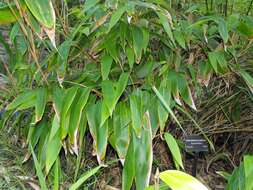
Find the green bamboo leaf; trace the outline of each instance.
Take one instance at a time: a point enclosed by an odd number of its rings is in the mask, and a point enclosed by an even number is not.
[[[98,166],[85,173],[72,185],[70,186],[69,190],[75,190],[79,188],[86,180],[94,175],[99,171],[102,166]]]
[[[128,148],[127,153],[124,164],[122,175],[122,190],[130,190],[135,176],[135,169],[138,169],[136,168],[135,167],[135,162],[134,149],[133,140],[131,140],[131,141]]]
[[[116,90],[114,102],[113,106],[115,107],[117,103],[124,91],[128,83],[129,74],[127,73],[122,73],[120,76],[116,85]]]
[[[129,74],[125,73],[122,73],[117,83],[107,80],[103,81],[102,84],[103,101],[102,104],[102,117],[100,125],[103,125],[106,119],[110,116],[112,116],[112,114],[119,99],[123,93],[127,85]]]
[[[36,170],[36,174],[38,177],[41,189],[42,190],[47,190],[46,182],[45,180],[45,176],[43,174],[42,169],[39,162],[38,161],[33,149],[31,145],[29,143],[29,147],[31,151],[33,157],[34,163]]]
[[[102,79],[105,80],[107,79],[110,72],[111,66],[113,61],[112,57],[106,54],[101,58],[101,69]]]
[[[248,72],[247,72],[243,70],[239,70],[239,72],[242,77],[248,86],[251,92],[252,94],[253,92],[253,79]]]
[[[17,20],[20,16],[19,12],[15,4],[14,3],[12,4],[0,7],[0,25],[9,24],[17,21]],[[14,14],[12,13],[14,12]],[[12,11],[13,9],[13,12]]]
[[[67,90],[65,95],[63,99],[63,103],[61,112],[60,117],[60,122],[61,134],[61,138],[64,139],[66,137],[68,129],[67,121],[68,117],[68,113],[70,109],[72,103],[74,99],[78,89],[77,87],[72,87]]]
[[[175,42],[171,28],[169,21],[169,20],[163,13],[157,12],[156,13],[158,16],[160,20],[161,24],[162,24],[165,31],[169,37],[171,41],[175,44]]]
[[[145,28],[142,28],[143,38],[142,48],[144,52],[145,53],[149,43],[149,37],[150,39],[149,34],[149,30]]]
[[[128,63],[130,67],[130,69],[132,69],[134,64],[134,52],[132,48],[128,47],[126,49],[126,53],[128,61]]]
[[[46,153],[46,173],[48,174],[51,168],[57,159],[59,154],[62,147],[60,134],[60,130],[58,130],[54,136],[47,142]],[[50,133],[53,133],[53,129],[52,128]]]
[[[112,105],[116,104],[114,102],[116,94],[115,89],[115,83],[109,80],[105,80],[107,81],[103,81],[102,84],[103,101],[105,104],[107,109],[109,110],[109,113],[111,116],[114,109],[114,106]],[[103,125],[103,122],[102,123]]]
[[[136,27],[138,26],[134,26],[130,29],[132,29],[133,43],[133,51],[134,49],[136,63],[140,63],[141,57],[142,56],[143,44],[144,40],[143,39],[143,33],[141,29],[142,28]]]
[[[88,100],[90,92],[90,89],[86,88],[80,88],[79,91],[80,91],[80,95],[76,97],[78,99],[72,104],[70,116],[69,129],[69,133],[70,141],[73,145],[74,142],[75,132],[79,127],[80,122],[81,118],[82,112]]]
[[[41,135],[42,135],[44,129],[45,130],[46,130],[46,126],[47,124],[43,119],[43,121],[37,124],[38,125],[34,127],[30,127],[29,130],[27,140],[28,143],[31,144],[32,147],[34,148],[37,144]]]
[[[243,17],[243,19],[240,23],[237,28],[238,32],[245,36],[249,38],[252,38],[253,36],[253,22],[251,17]]]
[[[229,37],[229,36],[226,23],[223,18],[219,18],[218,21],[218,29],[219,33],[222,38],[225,44],[226,42],[227,44]]]
[[[69,39],[65,41],[59,46],[57,61],[57,75],[60,86],[61,85],[63,80],[65,76],[69,54],[70,49],[73,44],[72,40],[70,39]]]
[[[49,137],[48,141],[51,141],[53,139],[60,127],[59,122],[59,120],[56,115],[54,115],[52,123],[52,127],[51,128]]]
[[[100,100],[98,103],[90,105],[87,107],[86,116],[88,121],[90,132],[94,141],[93,143],[97,156],[98,163],[101,164],[105,156],[106,152],[108,137],[108,124],[107,120],[102,126],[100,126],[101,120],[101,110],[102,104]]]
[[[59,156],[56,160],[55,164],[54,165],[54,170],[53,168],[54,172],[54,176],[53,174],[54,179],[53,190],[58,190],[59,188],[59,171],[60,167],[59,160]]]
[[[179,92],[184,101],[189,105],[192,109],[197,110],[197,109],[194,102],[191,92],[186,79],[185,80],[184,76],[179,74],[177,77],[177,81]]]
[[[141,96],[141,92],[139,90],[135,92],[130,96],[130,107],[131,111],[132,125],[135,132],[138,137],[142,136],[141,135],[142,121],[143,110],[142,112],[143,104]]]
[[[243,158],[244,167],[245,177],[245,190],[252,190],[253,188],[253,180],[252,182],[253,176],[253,156],[247,155],[246,154]]]
[[[126,11],[126,7],[124,6],[122,7],[121,7],[114,12],[113,13],[109,22],[109,24],[108,33],[114,26],[114,24],[115,26],[125,12]]]
[[[156,88],[154,85],[152,88],[158,98],[167,111],[169,112],[172,117],[180,127],[183,131],[184,131],[180,123],[169,106],[166,102],[162,95],[160,93]]]
[[[24,92],[16,97],[7,107],[6,109],[9,110],[16,109],[23,104],[25,104],[29,105],[24,107],[26,108],[30,107],[35,106],[35,101],[34,102],[30,100],[35,100],[37,94],[36,90],[30,90],[32,91],[28,91]]]
[[[63,99],[65,95],[65,91],[57,85],[54,85],[51,90],[52,96],[53,106],[56,114],[58,118],[59,119],[60,119],[60,115],[62,108],[63,103]]]
[[[85,114],[85,110],[84,110],[82,115],[81,117],[79,133],[79,140],[78,144],[79,146],[79,150],[76,161],[75,166],[75,170],[74,181],[76,181],[79,170],[81,165],[81,160],[82,162],[84,148],[85,144],[85,140],[84,136],[86,131],[87,125],[87,119]]]
[[[134,133],[133,136],[134,144],[134,148],[135,154],[134,152],[135,162],[135,177],[136,189],[138,190],[142,190],[146,188],[149,184],[151,173],[153,159],[152,142],[152,132],[149,114],[147,111],[144,115],[143,120],[143,126],[141,134],[141,136],[139,139]]]
[[[216,52],[209,52],[208,54],[208,58],[215,72],[218,73],[218,65],[217,56]]]
[[[176,162],[175,164],[177,165],[178,164],[183,170],[184,168],[181,155],[179,147],[176,141],[172,135],[168,133],[167,134],[166,132],[164,136],[167,144],[173,157],[174,162]]]
[[[18,106],[16,110],[18,111],[19,110],[24,110],[30,108],[35,107],[36,103],[36,97],[31,98],[29,101],[24,102]]]
[[[183,172],[176,170],[166,170],[168,171],[161,172],[159,176],[161,180],[167,184],[172,190],[209,190],[204,185],[195,178]]]
[[[163,132],[165,127],[166,121],[167,123],[168,117],[169,115],[167,111],[164,107],[163,105],[158,102],[157,108],[159,124],[160,131]],[[162,96],[164,97],[165,101],[169,103],[171,100],[171,94],[168,89],[164,88],[161,87],[159,90],[160,91]]]
[[[100,0],[86,0],[84,6],[84,11],[86,12],[97,4]]]
[[[55,39],[55,19],[56,21],[55,12],[51,0],[25,0],[25,2],[27,6],[35,18],[39,21],[42,26],[42,27],[48,36],[53,46],[56,48]]]
[[[37,89],[36,101],[35,110],[35,123],[36,123],[41,120],[44,113],[45,107],[46,107],[47,99],[47,89],[44,87]]]
[[[25,0],[25,2],[27,6],[37,20],[43,25],[47,28],[53,28],[55,25],[55,14],[51,0]]]
[[[128,106],[127,106],[125,102],[121,102],[119,103],[118,103],[115,109],[115,111],[113,115],[113,129],[115,138],[115,142],[114,142],[117,153],[122,162],[123,164],[124,162],[124,160],[127,153],[128,147],[130,140],[130,135],[129,126],[128,126],[131,120],[130,110]]]
[[[175,31],[174,34],[175,39],[178,44],[184,49],[186,49],[186,42],[183,35],[181,31]]]

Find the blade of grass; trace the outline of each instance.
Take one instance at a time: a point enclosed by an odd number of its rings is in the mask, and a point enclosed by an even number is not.
[[[79,188],[86,180],[97,173],[102,166],[100,166],[102,165],[98,166],[89,171],[85,173],[72,185],[71,186],[69,189],[70,190],[75,190]]]

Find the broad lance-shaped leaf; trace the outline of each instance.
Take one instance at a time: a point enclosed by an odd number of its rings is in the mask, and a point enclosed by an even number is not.
[[[135,177],[136,189],[138,190],[142,190],[149,185],[149,182],[151,174],[152,164],[153,160],[152,139],[152,132],[149,114],[147,111],[144,115],[143,120],[143,125],[141,134],[141,138],[139,138],[133,134],[134,148],[135,154],[134,152],[135,162]]]
[[[29,127],[29,130],[27,140],[27,144],[30,144],[32,147],[33,148],[36,146],[43,133],[43,131],[47,130],[46,126],[47,124],[48,123],[44,120],[40,122],[35,126]],[[24,163],[30,158],[31,154],[30,149],[26,154],[24,160],[21,162]]]
[[[29,90],[31,91],[27,91],[19,95],[8,105],[6,109],[9,110],[16,109],[22,105],[23,104],[24,104],[28,103],[31,107],[36,105],[34,104],[30,105],[29,102],[30,102],[34,99],[35,100],[37,94],[36,90]],[[34,102],[35,104],[35,102],[34,100]]]
[[[239,72],[242,77],[245,81],[249,88],[252,94],[253,94],[253,79],[249,74],[249,73],[243,70],[239,70]]]
[[[142,28],[143,38],[142,48],[144,52],[145,53],[147,49],[149,42],[149,37],[150,39],[149,34],[149,30],[145,29],[147,28]]]
[[[50,133],[51,139],[48,140],[46,150],[46,173],[50,173],[49,172],[51,168],[55,162],[59,154],[62,147],[59,127],[59,122],[60,121],[55,121],[57,122],[52,124],[57,125],[57,126],[52,127]],[[58,130],[55,132],[55,128],[56,130],[58,127]],[[54,132],[55,134],[54,136],[53,134]],[[57,119],[56,116],[55,118]]]
[[[163,105],[158,102],[157,108],[159,123],[160,131],[163,132],[165,127],[165,125],[168,119],[169,114],[168,113],[166,109],[165,109]],[[160,88],[161,95],[163,96],[166,102],[170,103],[171,99],[171,95],[168,89],[162,88]]]
[[[127,153],[124,165],[122,177],[122,189],[125,190],[130,190],[132,185],[133,180],[135,179],[136,187],[137,190],[142,190],[146,188],[148,186],[150,178],[153,159],[152,144],[152,132],[149,114],[147,111],[144,115],[143,120],[143,126],[141,129],[141,137],[137,137],[134,131],[132,131],[132,137]]]
[[[162,24],[165,31],[168,35],[171,41],[175,44],[175,42],[171,28],[170,22],[168,18],[168,16],[167,18],[164,14],[157,11],[156,13],[158,16],[160,20],[161,24]]]
[[[133,47],[135,55],[135,59],[136,63],[140,63],[141,58],[143,49],[143,45],[144,41],[143,37],[143,33],[141,29],[142,28],[136,27],[138,26],[133,26],[132,29],[133,43]]]
[[[143,110],[143,106],[141,92],[142,91],[138,90],[134,92],[130,95],[130,105],[131,113],[132,125],[135,132],[138,137],[142,136],[141,135],[142,121]]]
[[[55,22],[56,18],[55,17],[55,13],[51,0],[25,0],[25,2],[27,6],[35,18],[40,22],[51,41],[54,47],[56,47],[55,40]]]
[[[65,41],[59,46],[57,61],[57,76],[59,84],[61,85],[65,76],[67,66],[67,62],[69,55],[70,48],[73,44],[72,40],[70,39],[69,39]]]
[[[64,139],[66,137],[68,130],[68,122],[67,122],[69,118],[69,111],[76,94],[78,88],[76,87],[72,87],[67,90],[63,100],[63,103],[60,116],[60,121],[61,135],[61,139]]]
[[[185,169],[184,168],[181,155],[180,150],[176,141],[172,135],[168,133],[165,133],[164,137],[168,146],[173,157],[174,163],[175,161],[176,167],[178,164],[181,168]]]
[[[98,103],[90,105],[87,108],[86,114],[89,126],[90,132],[93,138],[93,147],[96,152],[98,162],[101,164],[105,156],[106,152],[107,143],[108,137],[108,122],[105,122],[103,126],[100,126],[101,120],[101,110],[102,104],[100,100]]]
[[[17,21],[17,18],[21,17],[20,16],[19,12],[15,4],[13,2],[12,4],[0,7],[0,25],[7,24],[9,24]],[[22,5],[24,4],[21,4],[23,9],[24,8],[26,8]],[[13,13],[14,11],[14,15]]]
[[[87,11],[96,5],[99,1],[100,0],[86,0],[84,6],[84,11],[86,12]]]
[[[55,23],[55,15],[51,0],[25,0],[25,2],[27,6],[37,20],[46,27],[49,28],[50,28],[54,27]]]
[[[135,176],[135,170],[138,168],[135,168],[135,164],[134,147],[133,141],[132,138],[128,147],[127,153],[124,164],[122,175],[122,190],[130,190]]]
[[[243,162],[244,166],[245,180],[245,190],[252,190],[253,188],[253,180],[252,182],[253,176],[253,156],[247,155],[245,157],[244,155]]]
[[[79,90],[76,96],[76,101],[75,99],[71,107],[70,119],[69,126],[69,133],[70,141],[73,145],[74,142],[74,139],[76,130],[78,130],[82,112],[86,104],[89,97],[90,91],[90,89],[86,88],[79,88]]]
[[[208,54],[208,58],[215,72],[218,73],[218,65],[216,56],[215,52],[209,52]]]
[[[123,93],[127,85],[128,81],[129,74],[125,73],[122,73],[117,83],[107,80],[103,81],[102,84],[103,99],[102,106],[101,121],[100,126],[102,126],[107,118],[110,116],[112,116],[112,114],[119,99]]]
[[[126,103],[125,102],[121,102],[117,104],[115,111],[113,115],[113,129],[114,133],[113,134],[115,137],[115,142],[114,142],[117,153],[120,159],[122,164],[124,164],[125,157],[127,153],[128,146],[130,141],[130,133],[129,124],[131,120],[130,110]]]
[[[113,61],[112,57],[106,54],[101,58],[101,69],[102,79],[105,80],[107,79],[110,72],[111,66]]]
[[[55,110],[56,115],[60,121],[60,115],[62,108],[63,103],[63,99],[65,95],[65,91],[57,85],[54,85],[51,89],[52,97],[54,112]]]
[[[134,62],[135,61],[134,58],[134,50],[132,48],[128,47],[126,49],[126,55],[128,60],[128,64],[129,64],[131,70],[133,68]]]
[[[168,171],[161,172],[159,176],[161,180],[165,183],[173,190],[208,190],[208,188],[206,187],[200,182],[195,178],[183,172],[176,170],[166,170]]]
[[[113,13],[109,22],[109,25],[108,32],[112,29],[115,24],[117,24],[117,23],[122,16],[125,12],[126,10],[126,6],[122,6],[124,7],[121,7],[114,12]]]
[[[41,120],[42,116],[43,116],[47,101],[47,88],[43,87],[38,89],[37,90],[36,100],[35,111],[35,123]]]
[[[218,73],[218,72],[223,73],[227,70],[227,63],[223,52],[219,51],[215,52],[209,52],[208,54],[208,58],[215,72]]]
[[[178,74],[177,79],[177,84],[179,92],[184,101],[189,105],[192,109],[197,110],[197,109],[194,102],[191,92],[186,79],[180,74]]]
[[[183,130],[183,129],[179,121],[178,120],[170,107],[166,102],[164,98],[156,88],[154,85],[152,88],[158,98],[164,107],[170,114],[172,117],[176,122],[182,130]]]
[[[223,18],[220,18],[216,21],[218,25],[218,30],[225,44],[226,42],[227,44],[229,37],[229,33],[228,35],[227,27],[226,23]]]
[[[182,105],[182,104],[180,100],[179,92],[178,83],[178,73],[174,71],[170,71],[168,74],[168,79],[166,85],[169,87],[167,87],[168,89],[172,94],[174,98],[174,99],[178,105],[179,104],[181,107]]]
[[[240,23],[237,28],[238,32],[239,32],[247,37],[251,39],[253,36],[253,24],[252,19],[249,15],[248,17],[243,17],[241,22],[240,20]]]

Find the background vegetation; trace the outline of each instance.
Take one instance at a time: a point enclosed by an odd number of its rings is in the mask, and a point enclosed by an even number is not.
[[[189,183],[194,183],[193,189],[206,189],[206,185],[213,189],[252,189],[252,155],[252,133],[253,129],[252,102],[253,85],[252,70],[252,39],[253,35],[252,0],[205,0],[201,1],[187,0],[119,0],[53,1],[15,0],[1,2],[0,15],[1,32],[0,37],[1,50],[0,69],[0,120],[1,139],[0,148],[0,187],[44,189],[116,189],[168,189],[167,185],[174,189],[190,189]],[[201,155],[198,180],[188,175],[192,165],[192,155],[186,153],[183,141],[186,135],[201,134],[209,143],[210,153]],[[226,185],[220,176],[227,180]]]

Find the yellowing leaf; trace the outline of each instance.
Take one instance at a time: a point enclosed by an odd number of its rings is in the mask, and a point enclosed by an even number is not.
[[[195,178],[183,172],[176,170],[166,170],[168,171],[161,172],[159,178],[165,183],[173,190],[208,190],[208,188],[206,187],[200,182]]]

